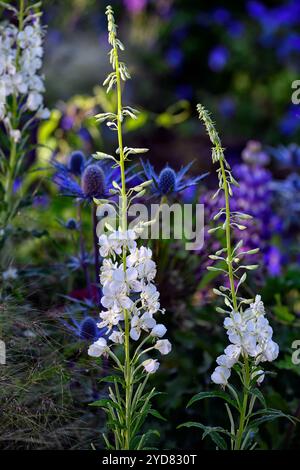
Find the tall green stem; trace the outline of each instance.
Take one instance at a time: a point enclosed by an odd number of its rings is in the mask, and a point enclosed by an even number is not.
[[[247,357],[245,357],[244,362],[244,373],[243,396],[242,409],[240,414],[239,427],[237,433],[237,435],[235,445],[235,450],[239,450],[241,449],[243,433],[244,433],[245,422],[246,414],[247,416],[247,411],[249,391],[250,377],[249,362]]]
[[[126,187],[125,164],[122,129],[122,96],[121,79],[119,67],[119,60],[117,48],[115,45],[114,49],[117,93],[117,126],[119,150],[120,159],[119,161],[121,176],[121,184],[120,219],[122,232],[127,230],[127,198]],[[124,343],[125,355],[125,361],[124,376],[126,391],[126,395],[125,399],[126,405],[126,424],[124,449],[130,449],[131,433],[131,408],[132,386],[132,376],[130,356],[130,338],[129,333],[130,329],[129,320],[129,315],[126,309],[124,313],[125,333]],[[126,249],[124,246],[123,253],[123,268],[126,273]]]
[[[220,158],[220,166],[222,174],[223,186],[224,193],[225,197],[226,217],[226,237],[227,259],[228,272],[230,284],[231,294],[234,310],[237,310],[237,304],[236,293],[234,283],[232,260],[231,234],[230,221],[231,223],[230,216],[230,204],[228,183],[226,177],[225,169],[224,164],[223,158]]]

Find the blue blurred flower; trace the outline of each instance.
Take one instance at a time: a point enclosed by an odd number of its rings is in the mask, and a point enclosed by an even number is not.
[[[280,121],[279,124],[279,128],[282,133],[287,136],[293,135],[297,131],[300,129],[300,107],[296,105],[291,105],[288,109],[286,113]]]
[[[273,182],[272,187],[275,197],[276,204],[277,208],[283,219],[285,227],[287,230],[295,228],[299,229],[300,225],[300,175],[296,173],[291,173],[285,180]]]
[[[183,54],[179,47],[173,47],[169,49],[166,54],[166,60],[169,66],[173,68],[177,68],[181,66],[183,59]]]
[[[230,117],[232,117],[234,114],[236,109],[236,105],[234,100],[230,97],[224,97],[223,99],[222,97],[218,103],[218,106],[220,114],[227,118]]]
[[[234,38],[238,38],[241,37],[244,31],[244,26],[240,21],[236,20],[231,20],[227,26],[228,33]]]
[[[193,88],[191,85],[187,84],[181,84],[176,86],[175,93],[177,98],[180,99],[192,100],[193,96]]]
[[[78,230],[79,227],[77,221],[73,218],[71,218],[67,220],[65,224],[65,227],[69,230],[73,231],[74,230]]]
[[[269,149],[271,156],[273,156],[280,167],[291,169],[295,169],[300,168],[300,148],[296,143],[292,143],[287,146],[282,146],[282,145],[277,148],[271,148]]]
[[[78,135],[84,142],[89,143],[93,140],[92,139],[90,132],[85,127],[81,127],[78,132]]]
[[[87,163],[86,158],[83,152],[79,151],[74,151],[69,155],[68,159],[67,164],[61,163],[54,159],[52,159],[51,163],[54,168],[59,172],[71,173],[76,176],[80,176],[82,173]]]
[[[229,58],[229,52],[227,48],[221,45],[217,46],[210,52],[208,60],[208,64],[211,70],[215,72],[219,72],[223,70],[227,63]]]
[[[255,1],[248,1],[247,4],[247,10],[250,16],[252,16],[254,19],[261,20],[264,18],[267,12],[265,5],[264,6],[261,2]]]
[[[158,176],[153,167],[148,160],[145,164],[142,160],[142,164],[147,181],[148,180],[153,180],[151,187],[152,194],[159,196],[164,196],[170,194],[178,193],[189,187],[193,186],[199,183],[208,173],[203,174],[199,176],[191,178],[184,178],[187,172],[193,164],[193,161],[187,165],[183,167],[177,172],[167,164],[161,171]]]
[[[82,174],[85,164],[85,157],[82,151],[75,151],[73,152],[72,152],[69,158],[68,164],[68,168],[70,172],[77,176]]]
[[[219,8],[214,9],[211,14],[214,21],[219,24],[222,25],[227,24],[231,17],[230,11],[226,9],[221,7],[217,7]]]
[[[277,50],[277,51],[279,58],[283,59],[288,57],[294,53],[300,53],[300,34],[293,32],[289,34],[286,37],[281,39],[280,44]]]

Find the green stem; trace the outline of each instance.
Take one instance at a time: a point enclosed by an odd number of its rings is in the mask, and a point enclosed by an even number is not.
[[[235,450],[239,450],[241,449],[242,439],[245,427],[245,423],[247,414],[247,411],[249,392],[250,374],[248,358],[246,357],[245,356],[244,369],[244,377],[243,392],[243,396],[242,407],[240,415],[239,426],[237,433],[237,435],[235,445]]]
[[[228,184],[226,176],[223,158],[220,158],[220,166],[222,174],[224,195],[225,195],[226,217],[226,238],[227,256],[227,260],[228,272],[230,284],[231,294],[234,310],[237,311],[238,309],[237,303],[236,294],[234,283],[232,260],[231,234],[230,221],[231,223],[230,216],[230,198]]]
[[[120,209],[121,215],[120,220],[122,232],[127,230],[127,198],[126,187],[125,164],[122,130],[122,98],[121,79],[119,67],[119,59],[116,45],[114,48],[116,76],[117,94],[117,127],[119,150],[120,159],[119,161],[121,176],[121,194]],[[132,387],[132,376],[130,356],[130,339],[129,332],[130,334],[129,314],[127,309],[124,313],[125,333],[124,341],[125,357],[125,361],[124,376],[126,392],[125,401],[126,424],[124,449],[126,450],[130,449],[131,435],[131,409]],[[125,272],[126,270],[126,249],[124,246],[123,253],[123,266]]]

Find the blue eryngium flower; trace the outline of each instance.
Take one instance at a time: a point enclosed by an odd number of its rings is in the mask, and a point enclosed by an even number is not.
[[[91,198],[99,198],[103,197],[106,193],[106,188],[105,175],[103,170],[99,164],[90,164],[84,171],[82,175],[81,182],[81,186],[82,190],[86,197]]]
[[[80,184],[69,172],[61,169],[54,175],[53,180],[58,187],[62,195],[76,198],[83,200],[91,201],[95,198],[104,198],[109,196],[109,189],[113,188],[112,183],[113,181],[120,182],[120,173],[118,168],[113,168],[109,165],[101,163],[90,163],[84,170],[81,176],[81,180]]]
[[[99,329],[96,322],[93,318],[89,316],[85,316],[81,322],[78,321],[72,317],[70,317],[71,321],[72,321],[72,325],[66,322],[64,324],[70,332],[71,332],[77,337],[82,340],[95,341],[101,337],[104,336],[107,330],[106,328]]]
[[[163,196],[167,195],[181,192],[187,188],[195,185],[206,176],[209,174],[207,173],[203,174],[199,176],[191,178],[184,178],[187,172],[193,164],[193,161],[187,165],[183,167],[177,172],[167,164],[161,171],[158,176],[153,167],[148,160],[145,164],[142,160],[142,164],[144,171],[147,180],[154,180],[150,187],[152,194],[159,196]]]

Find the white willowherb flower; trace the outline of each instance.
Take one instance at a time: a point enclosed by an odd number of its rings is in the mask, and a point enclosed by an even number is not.
[[[162,323],[157,324],[153,314],[160,312],[159,293],[156,287],[152,282],[156,269],[155,263],[152,259],[152,251],[148,248],[143,246],[138,249],[136,244],[137,236],[134,230],[129,230],[123,233],[120,229],[108,235],[101,235],[99,239],[100,253],[106,255],[100,270],[100,281],[103,287],[103,296],[100,303],[109,310],[100,312],[99,316],[101,320],[98,324],[99,328],[107,328],[107,334],[113,343],[120,343],[119,339],[124,337],[124,328],[121,324],[124,320],[124,309],[128,309],[130,316],[130,338],[137,342],[143,332],[149,333],[149,338],[162,338],[168,330]],[[121,255],[124,249],[129,253],[126,258],[127,262],[125,271],[122,261],[118,262],[117,257]],[[166,354],[168,344],[164,349],[161,342],[161,347],[153,347]],[[119,331],[110,331],[118,327]]]
[[[38,16],[31,15],[31,24],[28,24],[23,20],[21,24],[21,30],[12,24],[4,23],[0,25],[0,119],[4,120],[5,116],[9,121],[12,118],[6,105],[8,97],[13,96],[22,101],[21,112],[27,111],[32,112],[39,113],[40,118],[48,119],[49,111],[43,108],[44,78],[40,73],[42,62],[43,51],[42,42],[44,33]]]
[[[155,373],[158,369],[160,365],[160,364],[157,360],[149,359],[147,360],[145,360],[142,364],[146,372],[150,374]]]
[[[103,338],[99,338],[98,340],[91,345],[90,345],[88,350],[88,354],[93,357],[100,357],[105,354],[108,353],[109,348],[105,339]]]
[[[0,120],[8,137],[4,142],[2,152],[7,158],[7,164],[0,173],[0,178],[5,190],[4,198],[6,203],[5,210],[4,223],[8,224],[17,212],[16,208],[21,202],[21,192],[14,192],[14,180],[19,177],[23,167],[22,160],[26,155],[26,143],[33,126],[37,120],[48,119],[50,114],[48,109],[44,107],[43,100],[44,88],[44,78],[41,72],[43,52],[43,44],[44,31],[40,21],[40,3],[20,0],[18,9],[9,2],[1,2],[1,7],[7,10],[7,19],[0,22]]]
[[[271,362],[277,358],[279,351],[279,347],[272,339],[273,331],[265,315],[264,303],[261,300],[261,296],[257,295],[254,302],[243,312],[231,312],[230,316],[224,320],[224,326],[227,331],[228,338],[232,344],[225,349],[224,354],[218,357],[216,361],[218,366],[212,375],[213,382],[223,385],[227,385],[231,372],[231,368],[238,362],[241,355],[243,356],[247,355],[254,359],[256,365],[262,362],[267,361]],[[260,383],[263,381],[263,376],[260,373],[256,382]]]

